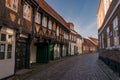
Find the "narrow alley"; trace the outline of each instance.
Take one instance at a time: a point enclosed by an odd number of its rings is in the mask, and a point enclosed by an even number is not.
[[[98,54],[86,54],[84,55],[78,56],[74,56],[61,61],[55,64],[48,67],[48,68],[36,73],[33,75],[25,79],[28,80],[119,80],[118,78],[111,69],[108,68],[102,61],[98,60]]]

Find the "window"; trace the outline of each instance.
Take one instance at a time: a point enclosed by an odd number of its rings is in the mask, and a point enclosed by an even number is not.
[[[6,41],[6,34],[1,34],[1,41]]]
[[[31,21],[32,8],[31,7],[28,3],[25,3],[23,7],[23,17],[28,20]]]
[[[59,35],[59,26],[57,26],[57,30],[56,33],[58,37]]]
[[[102,45],[101,43],[103,49],[104,47],[104,34],[102,34]]]
[[[5,44],[0,44],[0,60],[5,58]]]
[[[12,57],[12,53],[13,41],[14,43],[13,38],[13,34],[8,33],[6,28],[6,31],[1,31],[0,34],[0,60],[7,59],[11,59]]]
[[[109,33],[110,31],[108,26],[107,31],[107,47],[110,47],[110,38]]]
[[[53,21],[49,20],[48,25],[48,29],[52,29],[52,22]]]
[[[42,20],[42,26],[47,27],[47,17],[44,16]]]
[[[39,24],[40,24],[41,18],[41,14],[38,12],[36,12],[35,18],[35,22]]]
[[[7,58],[10,59],[12,54],[12,44],[8,44],[7,49]]]
[[[116,18],[113,20],[113,27],[114,33],[113,31],[114,39],[114,45],[119,45],[119,41],[118,30],[118,17],[114,17]]]
[[[107,13],[108,7],[108,0],[104,0],[104,5],[105,15]]]
[[[6,0],[6,7],[7,7],[16,12],[18,11],[18,0]]]

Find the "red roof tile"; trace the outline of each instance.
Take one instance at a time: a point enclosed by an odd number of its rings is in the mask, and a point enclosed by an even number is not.
[[[68,28],[66,21],[57,13],[54,9],[43,0],[36,0],[41,8],[53,17],[63,25]]]

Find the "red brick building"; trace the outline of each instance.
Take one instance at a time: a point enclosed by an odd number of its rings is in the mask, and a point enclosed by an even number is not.
[[[97,14],[98,24],[98,29],[99,45],[99,58],[101,59],[111,67],[112,69],[120,74],[120,0],[100,0],[99,3]]]
[[[96,53],[98,49],[98,40],[94,38],[90,37],[86,37],[88,38],[84,38],[83,41],[83,46],[82,44],[83,49],[83,53]]]

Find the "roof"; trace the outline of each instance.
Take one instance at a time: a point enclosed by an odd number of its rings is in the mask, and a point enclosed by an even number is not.
[[[98,46],[98,39],[91,37],[87,37],[87,39],[89,39],[94,45]]]
[[[49,5],[44,1],[46,0],[36,0],[41,8],[46,12],[56,19],[58,21],[67,28],[68,28],[67,23],[55,10]]]
[[[84,39],[83,46],[94,47],[95,46],[89,39],[85,38]]]

